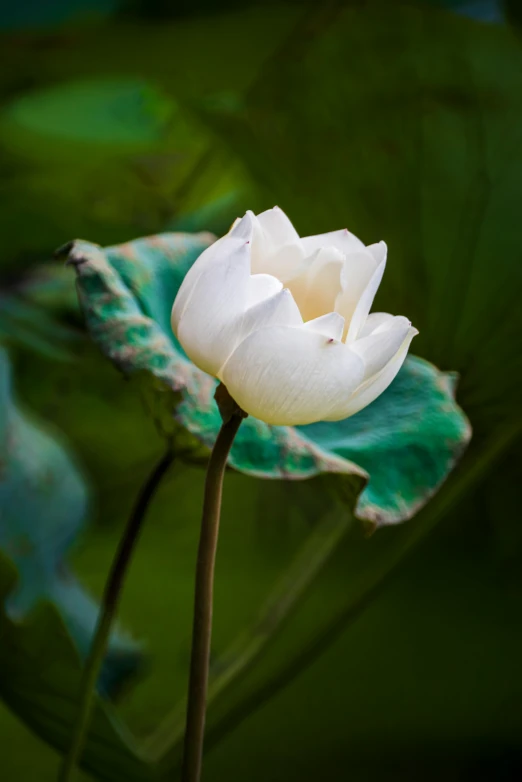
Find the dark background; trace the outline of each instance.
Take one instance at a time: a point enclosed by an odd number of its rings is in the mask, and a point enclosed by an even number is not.
[[[385,585],[358,616],[324,637],[302,664],[282,644],[270,662],[271,670],[287,669],[275,687],[253,702],[208,754],[204,780],[298,782],[310,780],[512,780],[522,773],[522,552],[520,416],[522,252],[522,16],[518,2],[405,2],[362,0],[318,4],[143,0],[0,0],[0,307],[30,294],[39,307],[36,322],[0,310],[0,340],[10,348],[20,399],[66,434],[83,467],[94,497],[87,532],[75,551],[75,567],[92,591],[99,593],[132,497],[163,446],[137,395],[88,341],[74,303],[72,271],[63,271],[63,284],[47,289],[32,280],[57,247],[75,236],[106,245],[169,229],[224,231],[243,211],[281,205],[303,235],[347,226],[367,243],[386,239],[390,260],[376,309],[407,314],[420,331],[413,352],[461,375],[458,398],[475,428],[470,454],[481,454],[481,473],[454,499],[449,493],[434,530],[394,565],[385,558],[397,530],[385,530],[368,542],[364,564],[350,559],[350,541],[339,551],[297,620],[315,639],[324,609],[356,591],[376,546]],[[150,671],[120,706],[136,730],[147,731],[184,691],[189,647],[193,569],[203,472],[179,466],[155,502],[124,596],[121,622],[149,648]],[[232,475],[227,483],[216,595],[216,647],[223,646],[249,617],[294,551],[321,499],[315,486],[268,484]],[[0,705],[1,776],[10,782],[52,782],[58,757]]]

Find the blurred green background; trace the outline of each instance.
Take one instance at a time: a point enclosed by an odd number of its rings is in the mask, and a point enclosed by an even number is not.
[[[281,641],[248,685],[254,694],[240,714],[232,714],[209,748],[204,777],[207,782],[341,780],[515,780],[522,774],[522,559],[520,390],[522,379],[522,16],[518,2],[412,2],[361,0],[318,4],[145,0],[4,0],[0,4],[0,339],[10,351],[19,399],[64,433],[83,468],[93,496],[88,530],[75,548],[74,567],[94,594],[99,594],[133,495],[164,447],[133,385],[125,382],[89,341],[74,302],[73,272],[49,266],[55,248],[76,236],[107,245],[166,230],[226,230],[236,215],[280,204],[303,235],[347,227],[368,243],[386,239],[390,263],[375,308],[408,315],[420,330],[413,351],[461,377],[457,396],[476,432],[467,458],[430,507],[400,529],[381,530],[371,541],[349,535]],[[156,499],[124,593],[121,622],[147,648],[150,668],[120,704],[135,730],[146,733],[184,692],[189,651],[193,572],[203,470],[178,465]],[[264,483],[233,474],[227,480],[216,591],[215,644],[221,650],[254,612],[322,509],[321,484]],[[3,778],[13,782],[52,782],[59,757],[0,704],[0,754]],[[355,616],[341,613],[346,602],[387,576],[383,586]],[[397,557],[414,526],[432,531]],[[457,490],[467,464],[471,477]]]

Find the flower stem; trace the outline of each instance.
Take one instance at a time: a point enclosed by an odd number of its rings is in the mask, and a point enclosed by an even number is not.
[[[93,641],[84,668],[80,686],[80,698],[78,714],[69,751],[65,757],[58,776],[58,782],[71,782],[74,772],[80,761],[88,732],[96,697],[96,686],[105,655],[111,628],[118,606],[124,580],[139,536],[146,511],[163,477],[173,462],[174,454],[170,447],[154,468],[140,491],[118,547],[104,590],[100,612]]]
[[[205,723],[212,624],[213,585],[220,516],[223,480],[228,455],[242,419],[245,416],[234,412],[223,424],[217,438],[209,461],[205,485],[203,510],[197,561],[192,646],[182,773],[182,782],[200,782]]]

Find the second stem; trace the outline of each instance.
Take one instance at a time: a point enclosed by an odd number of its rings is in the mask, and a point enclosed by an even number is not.
[[[96,686],[103,663],[113,622],[117,609],[124,581],[141,529],[144,517],[151,500],[174,459],[173,451],[170,447],[155,467],[140,492],[119,544],[104,591],[100,613],[92,644],[84,668],[80,685],[80,696],[77,719],[73,729],[71,745],[63,760],[58,776],[58,782],[71,782],[76,769],[80,763],[90,724],[92,714],[96,700]]]

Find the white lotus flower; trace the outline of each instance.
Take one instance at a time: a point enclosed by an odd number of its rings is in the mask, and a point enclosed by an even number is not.
[[[204,251],[186,275],[172,308],[172,328],[187,355],[198,367],[221,380],[242,410],[268,423],[278,425],[298,425],[323,420],[341,420],[358,412],[382,393],[395,377],[405,358],[412,338],[418,333],[405,317],[369,312],[385,268],[387,248],[384,242],[366,246],[347,229],[301,239],[283,211],[276,207],[255,216],[251,211],[235,222],[229,232]]]

